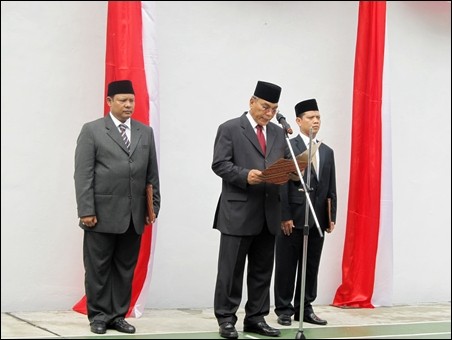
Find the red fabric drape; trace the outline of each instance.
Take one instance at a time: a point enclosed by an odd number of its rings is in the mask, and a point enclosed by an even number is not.
[[[371,301],[373,293],[380,218],[381,174],[382,144],[382,122],[381,118],[383,70],[385,35],[386,1],[360,1],[355,61],[353,100],[352,138],[349,193],[346,231],[342,264],[342,283],[339,287],[334,298],[333,305],[340,307],[356,307],[373,308]]]

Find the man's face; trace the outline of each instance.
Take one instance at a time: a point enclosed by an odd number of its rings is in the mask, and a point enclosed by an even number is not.
[[[129,118],[130,118],[134,111],[135,103],[135,94],[117,94],[112,97],[107,97],[107,103],[110,108],[110,110],[114,117],[118,119],[119,121],[124,122]]]
[[[321,123],[319,111],[306,111],[301,117],[297,117],[296,120],[301,132],[307,136],[309,136],[309,131],[312,126],[312,130],[313,136],[316,136],[320,128]]]
[[[270,121],[274,117],[278,110],[278,103],[271,103],[260,98],[253,96],[250,100],[250,113],[253,118],[258,124],[262,126],[266,126]]]

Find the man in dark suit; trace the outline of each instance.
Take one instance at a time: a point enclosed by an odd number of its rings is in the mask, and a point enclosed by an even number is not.
[[[275,296],[275,312],[278,316],[278,323],[286,326],[291,325],[291,316],[294,315],[295,321],[299,321],[300,313],[301,280],[302,268],[304,232],[306,208],[306,199],[305,192],[301,191],[299,183],[289,181],[282,186],[282,217],[281,230],[276,239],[275,276],[274,290]],[[330,147],[322,143],[312,157],[313,163],[311,168],[310,187],[312,191],[308,194],[324,236],[324,231],[331,233],[335,226],[337,201],[334,153]],[[317,296],[317,285],[319,266],[324,240],[317,228],[311,212],[309,212],[306,266],[305,294],[303,310],[303,321],[320,325],[326,325],[327,321],[319,318],[314,312],[312,305]],[[312,127],[312,145],[317,142],[315,138],[320,128],[320,114],[315,98],[300,102],[295,106],[296,120],[301,133],[290,141],[295,155],[302,153],[309,147],[310,131]],[[331,199],[331,222],[329,222],[328,205],[328,199]],[[307,184],[307,172],[305,168],[303,177]],[[294,294],[295,276],[296,277],[295,299]]]
[[[276,114],[281,91],[280,87],[271,83],[259,81],[249,103],[249,110],[237,118],[227,121],[219,126],[215,141],[212,169],[222,180],[222,191],[215,214],[214,227],[221,232],[217,277],[214,300],[214,310],[219,326],[219,334],[225,338],[237,338],[238,334],[235,325],[237,318],[236,313],[241,302],[244,271],[247,259],[247,288],[248,298],[245,308],[244,331],[270,336],[280,336],[280,331],[267,325],[264,318],[269,312],[270,296],[269,292],[274,260],[274,237],[279,231],[281,218],[279,185],[263,182],[262,170],[285,155],[286,144],[284,132],[280,127],[270,121]]]
[[[88,316],[91,331],[98,334],[104,334],[108,327],[126,333],[135,333],[135,328],[124,319],[129,309],[133,275],[139,253],[141,238],[145,225],[154,222],[158,214],[160,206],[159,178],[153,129],[131,118],[135,105],[135,97],[132,83],[127,80],[110,82],[106,100],[111,112],[104,117],[85,124],[82,128],[78,138],[75,154],[75,170],[74,175],[79,222],[79,226],[84,229],[83,256],[85,271],[85,286]],[[147,216],[146,193],[145,189],[147,184],[153,184],[154,216]]]

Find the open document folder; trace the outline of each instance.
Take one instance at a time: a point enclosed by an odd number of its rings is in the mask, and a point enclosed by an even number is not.
[[[286,183],[289,179],[289,174],[292,173],[298,175],[293,159],[285,159],[281,158],[275,162],[263,171],[264,179],[265,182],[276,184],[282,184]],[[307,167],[308,163],[309,150],[307,149],[302,153],[296,156],[297,163],[300,169],[300,172],[304,170]],[[312,153],[315,153],[322,142],[321,141],[315,144],[312,144]]]

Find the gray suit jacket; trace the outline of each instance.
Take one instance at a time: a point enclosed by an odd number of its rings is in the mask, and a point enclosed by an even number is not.
[[[270,122],[267,126],[267,147],[266,156],[262,152],[254,129],[244,113],[242,116],[228,121],[219,126],[215,142],[212,169],[222,180],[222,191],[215,214],[214,227],[227,235],[245,236],[258,235],[266,223],[270,232],[275,235],[279,232],[281,220],[280,199],[280,185],[265,183],[255,185],[248,185],[247,180],[248,172],[252,169],[263,170],[280,158],[285,156],[286,142],[283,130],[275,124]]]
[[[159,178],[153,128],[131,119],[131,144],[129,153],[111,117],[107,116],[85,124],[82,128],[77,141],[75,156],[75,171],[74,175],[77,205],[79,217],[96,215],[98,223],[94,228],[88,228],[79,223],[82,229],[106,233],[123,233],[128,229],[132,217],[137,234],[142,234],[144,227],[146,214],[146,202],[145,187],[147,183],[152,184],[154,189],[154,211],[158,214],[160,206]]]

